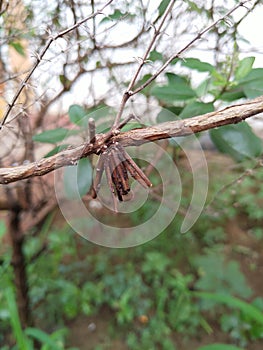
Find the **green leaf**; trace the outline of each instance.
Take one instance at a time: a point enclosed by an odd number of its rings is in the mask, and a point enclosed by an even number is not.
[[[251,83],[258,80],[258,81],[262,81],[263,77],[263,68],[254,68],[256,69],[252,69],[244,78],[240,80],[240,83],[245,84]]]
[[[75,130],[71,130],[64,128],[55,128],[57,129],[48,130],[38,134],[34,135],[32,138],[34,141],[46,143],[51,143],[51,144],[59,142],[63,140],[67,137],[71,135],[74,135],[78,133],[79,132]]]
[[[255,57],[247,57],[243,59],[239,62],[239,63],[235,73],[235,79],[238,80],[239,80],[245,77],[252,69],[253,63],[254,65]]]
[[[237,161],[241,161],[247,158],[257,157],[262,154],[262,143],[261,139],[256,136],[249,125],[245,121],[236,125],[229,125],[214,129],[210,131],[210,135],[212,140],[218,149],[220,151],[228,154],[232,157]]]
[[[64,186],[66,197],[70,199],[77,199],[81,197],[87,193],[92,183],[92,167],[88,158],[84,158],[79,160],[77,166],[70,166],[65,168],[64,175]]]
[[[24,48],[20,42],[10,42],[9,45],[14,48],[16,52],[20,54],[20,55],[24,57],[26,56]]]
[[[173,106],[171,107],[162,108],[160,112],[158,113],[157,118],[157,122],[160,123],[170,121],[178,120],[178,116],[181,112],[183,107]]]
[[[239,85],[243,87],[244,92],[247,98],[254,98],[263,94],[263,68],[255,68],[250,71],[244,78],[239,81]]]
[[[225,101],[232,102],[230,101],[235,101],[242,98],[246,97],[245,92],[244,94],[243,87],[241,86],[237,86],[237,87],[229,89],[229,90],[225,92],[221,95],[219,96],[220,100]]]
[[[73,123],[77,125],[82,125],[86,126],[87,122],[87,118],[84,117],[88,116],[87,115],[87,112],[81,106],[74,104],[75,105],[71,105],[69,108],[68,114],[71,121]],[[85,121],[84,118],[86,119]]]
[[[246,84],[244,87],[244,93],[247,98],[251,98],[251,99],[262,95],[263,93],[263,81],[257,80],[252,83]]]
[[[15,337],[18,348],[22,350],[30,350],[31,348],[30,344],[28,340],[23,331],[18,312],[17,305],[13,289],[9,287],[5,289],[5,295],[10,316],[10,321],[13,333]]]
[[[71,86],[72,83],[68,78],[67,79],[65,75],[59,75],[59,79],[64,88],[64,89],[69,90]]]
[[[112,109],[110,106],[103,104],[99,105],[98,105],[91,108],[87,111],[89,119],[91,117],[96,121],[97,121],[110,115],[111,113],[112,115]]]
[[[155,50],[151,51],[149,56],[148,59],[153,62],[158,61],[158,60],[161,61],[163,60],[163,55],[159,52]]]
[[[164,13],[170,2],[170,0],[162,0],[158,7],[159,15],[160,16],[162,16]]]
[[[215,69],[210,63],[206,62],[204,62],[196,58],[188,58],[183,61],[181,61],[181,64],[186,67],[196,70],[200,72],[211,72],[215,70]]]
[[[181,85],[183,84],[189,86],[188,80],[183,76],[178,75],[170,72],[169,72],[165,74],[168,80],[168,84],[170,85],[174,85],[176,86],[177,84],[181,84]]]
[[[226,74],[222,74],[215,70],[214,69],[211,73],[213,80],[213,85],[216,86],[221,86],[225,87],[229,83],[225,75]]]
[[[69,145],[69,144],[63,144],[65,145],[60,145],[55,147],[43,157],[46,158],[47,158],[54,155],[58,153],[64,149],[65,149],[70,146]]]
[[[56,350],[61,350],[61,346],[58,345],[51,337],[51,336],[39,329],[35,328],[30,328],[30,327],[25,329],[25,334],[26,334],[31,337],[34,338],[44,345],[49,346],[53,349]]]
[[[152,89],[152,95],[156,97],[160,100],[170,103],[172,103],[179,100],[188,100],[196,96],[194,91],[189,87],[182,85],[181,87],[179,84],[177,88],[169,86],[158,86]]]
[[[246,316],[262,325],[263,325],[263,313],[256,308],[256,307],[251,304],[244,301],[235,297],[228,295],[215,293],[201,292],[192,292],[192,295],[203,299],[207,299],[219,302],[224,304],[232,308],[236,308],[243,312]]]
[[[196,288],[200,290],[205,290],[211,292],[221,293],[226,292],[229,294],[233,294],[243,298],[247,298],[251,296],[252,292],[247,283],[245,277],[240,270],[239,264],[235,261],[231,261],[225,262],[224,258],[220,255],[216,254],[206,254],[201,256],[198,256],[193,260],[195,264],[200,272],[200,276],[195,285]],[[208,308],[210,303],[207,304]]]
[[[102,19],[100,23],[103,23],[111,21],[116,21],[124,17],[125,15],[125,18],[128,14],[129,17],[133,17],[133,15],[125,13],[123,13],[118,9],[116,9],[113,14],[109,15],[106,17]]]
[[[197,350],[244,350],[244,348],[237,347],[233,345],[227,344],[223,344],[217,343],[219,344],[211,344],[199,347]]]
[[[156,86],[151,90],[151,94],[156,97],[160,100],[167,102],[172,103],[179,100],[187,100],[197,96],[195,92],[190,86],[186,79],[184,77],[171,73],[166,73],[166,75],[168,79],[168,84],[166,85],[160,86]]]
[[[139,129],[137,128],[142,128],[142,125],[140,123],[136,122],[131,122],[127,124],[121,129],[122,131],[122,132],[131,130],[136,128]]]
[[[187,118],[195,116],[200,115],[214,111],[214,108],[213,103],[207,103],[195,101],[196,102],[191,102],[185,106],[185,107],[179,116],[181,118]]]
[[[205,79],[202,81],[201,82],[195,89],[196,93],[198,97],[202,97],[208,93],[211,85],[211,78],[209,75],[209,77]]]
[[[196,2],[188,0],[186,0],[186,2],[192,11],[194,11],[200,14],[203,13],[203,8],[200,6],[199,8],[197,3],[196,5]]]
[[[175,65],[179,62],[181,62],[181,59],[180,58],[176,58],[172,60],[170,64],[173,65]]]

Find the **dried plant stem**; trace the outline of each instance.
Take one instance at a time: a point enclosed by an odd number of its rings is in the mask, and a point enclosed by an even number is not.
[[[114,135],[102,134],[97,134],[95,144],[85,143],[79,146],[70,149],[64,150],[57,154],[51,157],[42,159],[38,161],[25,165],[0,169],[0,184],[6,184],[28,178],[38,176],[42,176],[61,167],[75,164],[80,159],[95,153],[100,153],[105,145],[115,142],[119,142],[123,147],[130,146],[137,146],[148,142],[175,137],[184,136],[229,124],[238,123],[248,118],[263,112],[263,96],[262,96],[244,103],[224,108],[224,109],[191,118],[158,124],[153,126],[131,130]]]
[[[102,14],[103,10],[111,3],[114,1],[113,0],[109,0],[102,8],[93,13],[76,23],[70,27],[62,31],[56,35],[49,38],[45,46],[40,52],[35,55],[35,62],[30,70],[22,81],[11,102],[8,104],[7,109],[3,117],[2,121],[0,125],[0,130],[1,130],[6,121],[6,120],[24,88],[27,84],[29,80],[40,63],[48,50],[51,44],[59,38],[63,37],[64,36],[70,32],[74,30],[80,26],[84,23],[100,14]]]
[[[122,156],[125,160],[124,159],[124,164],[126,168],[134,179],[138,181],[144,188],[151,187],[153,186],[147,177],[132,159],[124,149],[121,145],[119,145],[119,149],[122,155]]]
[[[96,198],[100,188],[100,185],[102,177],[104,171],[104,167],[106,154],[104,151],[100,156],[98,162],[96,166],[95,178],[94,179],[92,192],[91,194],[93,198]]]
[[[96,142],[95,141],[96,131],[95,120],[93,118],[89,118],[88,122],[89,132],[89,137],[90,143]]]
[[[112,177],[112,170],[110,166],[110,159],[107,158],[105,162],[105,171],[107,180],[111,193],[113,204],[113,208],[114,212],[116,212],[118,211],[117,204],[117,197],[115,195],[114,182],[113,184]]]
[[[118,142],[115,142],[105,149],[100,156],[98,163],[98,166],[95,178],[93,187],[91,193],[93,198],[96,198],[99,191],[103,172],[105,171],[106,177],[110,191],[112,196],[112,200],[114,211],[117,212],[117,204],[116,197],[120,202],[125,201],[131,199],[130,193],[129,174],[145,188],[153,186],[149,180],[137,165]]]
[[[116,189],[118,194],[118,198],[122,201],[122,196],[123,196],[127,195],[130,190],[128,173],[123,161],[122,157],[120,157],[119,153],[119,148],[115,147],[117,148],[114,148],[112,153],[113,165],[114,172],[113,173],[116,179],[114,184],[117,184]]]

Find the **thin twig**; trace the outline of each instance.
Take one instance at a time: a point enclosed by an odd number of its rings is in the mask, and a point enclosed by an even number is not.
[[[105,171],[108,184],[108,185],[110,189],[111,194],[113,203],[113,209],[116,214],[118,212],[117,203],[117,199],[115,195],[114,182],[113,184],[112,177],[112,171],[110,167],[110,160],[108,157],[105,162]]]
[[[91,19],[100,14],[102,14],[103,10],[114,0],[109,0],[102,8],[91,14],[85,18],[76,23],[70,27],[60,32],[56,35],[50,37],[45,46],[40,52],[35,55],[35,62],[30,70],[26,76],[22,81],[20,85],[11,102],[11,103],[8,104],[7,109],[0,125],[0,130],[1,130],[6,120],[15,104],[17,100],[24,88],[43,58],[52,43],[59,38],[60,38],[79,27],[80,26],[84,23]]]
[[[254,171],[255,170],[263,167],[263,160],[261,159],[259,159],[253,167],[245,170],[243,173],[225,185],[220,188],[213,196],[212,198],[206,206],[205,209],[207,212],[211,209],[214,204],[220,197],[220,195],[221,195],[227,191],[228,189],[232,187],[236,184],[238,184],[246,178],[253,175]]]
[[[92,198],[96,198],[98,193],[100,189],[101,181],[104,170],[105,161],[106,157],[106,152],[102,152],[102,153],[99,158],[98,162],[96,166],[95,178],[93,183],[92,188],[91,194]]]
[[[128,91],[132,90],[140,73],[141,70],[144,65],[149,54],[157,38],[161,32],[161,30],[169,13],[170,13],[175,2],[175,0],[171,0],[169,5],[166,9],[161,22],[157,29],[154,28],[154,34],[150,43],[146,50],[144,55],[141,59],[141,61],[136,72],[135,73],[133,78],[130,83],[128,87]]]
[[[170,64],[174,59],[178,58],[198,40],[206,33],[216,26],[219,22],[223,21],[235,11],[240,7],[243,7],[245,3],[249,2],[251,0],[244,0],[246,1],[242,1],[230,10],[224,15],[207,27],[197,34],[189,43],[176,53],[169,58],[159,69],[156,73],[151,76],[148,80],[136,89],[133,91],[129,91],[129,97],[130,97],[136,94],[145,88],[159,76]]]
[[[123,95],[120,107],[112,128],[113,129],[117,127],[120,121],[125,106],[130,96],[130,92],[133,88],[141,71],[141,70],[145,64],[148,56],[157,38],[160,34],[163,26],[167,17],[171,11],[173,6],[175,2],[175,0],[171,0],[164,13],[162,20],[157,29],[154,26],[154,34],[143,56],[140,60],[140,63],[129,85],[127,90]]]
[[[152,187],[152,185],[149,179],[148,178],[142,171],[139,167],[128,154],[125,150],[120,144],[118,147],[124,159],[124,164],[126,168],[133,178],[139,182],[142,186],[146,188],[148,187]]]

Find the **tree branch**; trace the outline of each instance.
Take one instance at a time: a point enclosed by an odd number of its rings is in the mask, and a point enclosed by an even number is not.
[[[202,30],[189,42],[180,50],[176,53],[171,56],[148,80],[134,90],[132,90],[135,84],[141,70],[144,65],[149,54],[158,36],[161,32],[161,30],[168,15],[171,11],[174,4],[174,0],[171,0],[163,16],[163,18],[158,28],[154,30],[154,35],[148,46],[139,66],[127,89],[123,94],[120,106],[114,122],[112,126],[112,130],[116,129],[122,116],[125,106],[129,98],[140,92],[153,82],[171,63],[174,59],[178,58],[185,52],[197,41],[202,38],[204,34],[208,32],[219,23],[225,20],[234,12],[239,8],[245,5],[249,0],[245,0],[241,1],[220,18],[216,20],[211,24],[207,27]]]
[[[160,24],[159,23],[158,29],[154,28],[154,34],[142,58],[141,57],[140,63],[129,85],[127,90],[123,95],[120,107],[112,127],[112,129],[117,128],[124,110],[125,105],[128,100],[130,96],[130,92],[133,88],[142,69],[145,64],[147,58],[156,41],[157,37],[161,34],[161,30],[169,14],[170,13],[175,2],[175,0],[170,0],[170,2],[166,9]]]
[[[178,52],[174,54],[159,68],[148,80],[138,87],[133,91],[129,91],[129,96],[132,96],[136,94],[144,89],[156,79],[171,63],[171,62],[177,58],[181,58],[179,57],[185,52],[197,41],[202,38],[204,34],[208,32],[219,23],[225,20],[234,12],[240,7],[241,7],[250,0],[243,0],[245,1],[241,1],[224,15],[202,30],[189,42],[180,50]]]
[[[22,81],[12,100],[8,105],[5,113],[3,117],[2,121],[0,125],[0,130],[1,130],[6,120],[24,88],[27,84],[29,80],[40,63],[48,50],[51,44],[59,38],[63,37],[65,35],[74,30],[89,20],[95,17],[100,14],[102,14],[103,10],[114,0],[109,0],[102,8],[91,14],[85,18],[76,23],[70,27],[60,32],[56,35],[54,36],[50,36],[50,37],[45,46],[41,51],[40,53],[36,53],[35,58],[35,62],[30,70],[26,76]]]
[[[102,148],[114,142],[120,142],[122,146],[137,146],[145,143],[167,138],[184,136],[229,124],[238,123],[248,118],[263,112],[263,95],[257,98],[237,105],[227,107],[221,110],[186,119],[167,122],[147,127],[135,129],[117,134],[112,133],[100,134],[96,134],[96,141],[93,143],[84,143],[79,146],[65,150],[49,158],[44,158],[40,160],[26,165],[14,167],[4,168],[0,169],[0,184],[5,184],[37,176],[42,176],[48,173],[64,166],[75,165],[79,159],[83,158],[95,153],[97,154],[101,152]]]

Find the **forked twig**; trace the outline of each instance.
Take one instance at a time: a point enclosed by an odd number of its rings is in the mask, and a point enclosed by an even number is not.
[[[113,0],[109,0],[102,8],[91,14],[85,18],[76,23],[70,27],[60,32],[56,35],[50,37],[45,46],[40,52],[35,54],[35,62],[30,70],[20,84],[20,85],[11,102],[7,105],[7,109],[3,117],[2,121],[0,125],[0,130],[1,130],[6,120],[24,88],[27,84],[29,80],[40,63],[48,50],[51,44],[59,38],[60,38],[79,27],[80,26],[84,23],[102,13],[105,8],[111,3],[113,2]]]
[[[243,5],[251,0],[243,0],[245,1],[241,1],[224,15],[202,30],[185,46],[180,50],[169,58],[159,69],[155,74],[154,74],[145,82],[135,90],[129,92],[129,97],[130,97],[136,94],[142,90],[146,87],[160,75],[170,64],[174,59],[178,58],[194,44],[197,40],[201,39],[202,36],[209,31],[219,23],[226,20],[227,16],[228,17],[239,8],[245,6]]]
[[[96,168],[95,178],[94,179],[92,188],[92,192],[91,194],[93,198],[96,198],[97,196],[98,191],[99,193],[101,181],[104,169],[105,160],[106,154],[106,152],[102,152],[99,158]]]
[[[133,96],[141,91],[153,82],[170,64],[174,59],[178,58],[186,51],[197,41],[202,38],[203,35],[209,31],[219,23],[225,20],[234,12],[239,8],[244,6],[244,5],[251,0],[245,0],[241,1],[231,9],[224,15],[202,30],[186,45],[180,50],[176,53],[171,56],[148,80],[134,90],[132,90],[139,74],[156,39],[159,34],[164,21],[168,14],[171,10],[174,1],[171,1],[164,15],[164,17],[158,29],[156,30],[154,35],[151,41],[135,74],[127,90],[123,95],[121,103],[119,109],[112,127],[112,129],[118,129],[118,125],[122,116],[125,106],[130,97]]]
[[[128,100],[130,96],[130,92],[133,88],[142,69],[153,46],[157,38],[160,34],[163,26],[167,17],[171,11],[173,6],[175,2],[175,0],[170,0],[170,2],[165,11],[163,15],[163,17],[157,29],[154,26],[154,34],[143,56],[140,61],[140,63],[129,85],[127,90],[123,95],[119,110],[113,125],[112,129],[118,128],[118,125],[122,116],[126,103]]]

